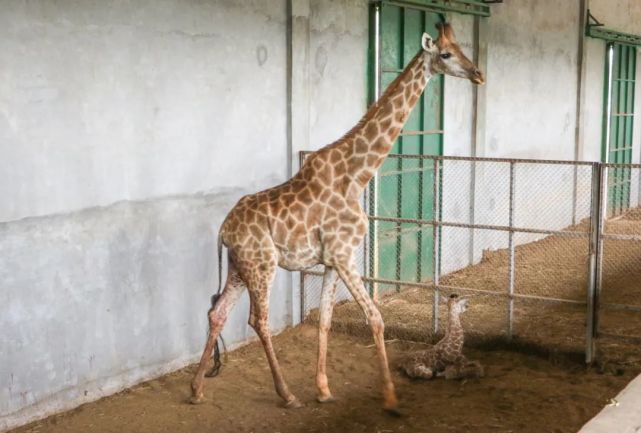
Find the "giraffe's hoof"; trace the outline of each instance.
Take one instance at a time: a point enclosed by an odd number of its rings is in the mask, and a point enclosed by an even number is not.
[[[317,401],[320,403],[326,403],[335,402],[337,399],[333,396],[330,394],[326,395],[321,395],[317,396]]]
[[[296,409],[301,408],[304,406],[303,405],[298,399],[294,397],[292,400],[286,402],[285,404],[285,408],[290,409]]]
[[[189,403],[194,405],[198,405],[204,403],[205,399],[203,394],[202,393],[197,395],[192,395],[189,400]]]
[[[384,407],[385,412],[394,417],[399,418],[403,416],[402,411],[401,413],[398,407]]]

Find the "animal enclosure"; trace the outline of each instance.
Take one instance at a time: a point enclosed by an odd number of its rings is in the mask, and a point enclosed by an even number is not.
[[[373,296],[377,298],[385,321],[387,337],[431,342],[440,334],[445,312],[438,309],[438,298],[453,293],[471,296],[470,309],[463,318],[471,345],[506,340],[554,351],[584,353],[589,362],[598,356],[637,363],[637,344],[641,339],[641,211],[639,204],[641,166],[583,162],[393,155],[382,168],[378,180],[371,185],[366,201],[371,227],[363,255],[358,257]],[[302,314],[314,322],[320,293],[322,269],[314,269],[302,275]],[[336,308],[333,328],[356,332],[370,332],[357,305],[352,302],[344,302]],[[352,299],[342,284],[337,296],[338,303]]]

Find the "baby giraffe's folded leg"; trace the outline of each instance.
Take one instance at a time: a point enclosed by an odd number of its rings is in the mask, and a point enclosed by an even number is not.
[[[408,365],[404,366],[404,370],[407,375],[412,378],[430,379],[435,375],[432,369],[428,367],[424,364],[415,364],[413,365]]]
[[[484,373],[482,365],[477,361],[468,361],[463,364],[457,364],[449,365],[445,370],[442,375],[448,380],[453,379],[476,378],[484,377]]]

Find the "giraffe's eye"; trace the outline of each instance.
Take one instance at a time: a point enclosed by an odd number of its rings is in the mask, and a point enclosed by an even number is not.
[[[444,53],[440,54],[440,56],[442,59],[447,59],[451,57],[451,53]]]

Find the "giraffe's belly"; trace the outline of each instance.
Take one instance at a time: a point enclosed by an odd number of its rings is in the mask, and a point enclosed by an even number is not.
[[[321,263],[322,253],[322,248],[316,228],[307,229],[302,236],[295,236],[291,235],[285,236],[272,236],[278,255],[278,265],[283,268],[288,270],[295,271],[304,270]]]
[[[278,265],[283,268],[292,271],[298,271],[310,268],[321,263],[321,253],[319,249],[309,247],[307,248],[301,248],[297,250],[293,250],[281,249],[279,252],[279,256]]]

